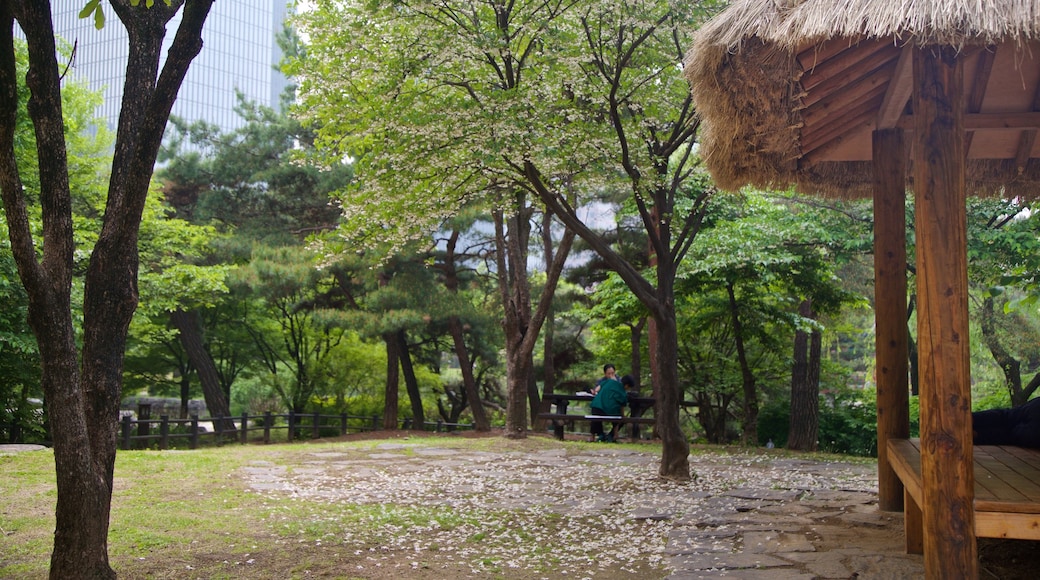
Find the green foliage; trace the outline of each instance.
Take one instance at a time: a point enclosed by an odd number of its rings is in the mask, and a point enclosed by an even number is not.
[[[0,242],[0,298],[4,305],[0,318],[0,395],[0,440],[46,441],[45,417],[39,402],[43,397],[40,381],[40,361],[35,338],[27,323],[28,299],[17,273],[8,238],[5,234]],[[100,94],[91,92],[75,78],[68,78],[62,88],[62,102],[68,159],[68,175],[73,198],[76,277],[73,281],[73,306],[76,319],[81,308],[82,279],[78,275],[84,271],[99,228],[100,216],[98,205],[107,190],[107,167],[111,137],[103,128],[98,128],[92,113],[101,100]],[[26,108],[29,92],[25,84],[21,82],[18,86],[19,107],[16,112],[15,155],[26,193],[31,230],[42,239],[43,220],[41,215],[38,159],[35,153],[36,139]],[[27,52],[23,41],[15,39],[15,65],[17,78],[24,78],[28,71]],[[0,227],[7,232],[7,215],[0,207]],[[67,43],[58,48],[64,54],[71,52]]]
[[[843,388],[820,395],[818,449],[824,452],[876,457],[877,451],[877,431],[876,396],[872,390],[859,390]],[[776,400],[764,406],[761,411],[758,431],[761,445],[771,439],[778,448],[786,445],[789,427],[790,400]]]

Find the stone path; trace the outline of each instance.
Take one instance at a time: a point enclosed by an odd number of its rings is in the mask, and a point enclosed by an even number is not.
[[[529,541],[503,547],[519,565],[541,570],[556,566],[554,577],[582,577],[591,564],[611,558],[614,568],[638,570],[641,563],[666,572],[661,576],[674,580],[721,577],[751,579],[922,578],[922,557],[904,554],[902,513],[878,512],[874,465],[810,460],[773,455],[695,452],[690,461],[697,478],[686,485],[657,478],[656,454],[611,446],[520,452],[478,452],[431,447],[418,443],[385,443],[361,452],[317,451],[290,467],[257,462],[244,473],[256,493],[333,502],[441,505],[477,513],[512,512],[518,520],[533,514],[557,514],[550,538],[540,539],[534,523],[525,524]],[[474,554],[449,545],[441,538],[430,558],[496,558],[496,544],[489,537]],[[389,552],[399,545],[422,552],[423,536],[410,537],[399,529],[381,539]],[[582,537],[595,522],[606,522],[616,532],[611,543],[590,543]],[[576,548],[569,554],[556,553],[552,565],[541,561],[544,551],[524,552],[528,543],[543,548],[545,542]],[[572,561],[581,562],[569,569],[562,563]],[[470,532],[456,528],[456,537]],[[615,538],[627,539],[621,548]]]

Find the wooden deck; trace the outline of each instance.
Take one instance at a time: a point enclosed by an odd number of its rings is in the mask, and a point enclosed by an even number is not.
[[[1040,540],[1040,450],[1009,446],[975,446],[973,450],[975,484],[974,488],[975,536],[982,537]],[[907,552],[922,553],[923,544],[920,507],[923,501],[920,439],[890,439],[888,443],[890,463],[904,485],[904,508]]]

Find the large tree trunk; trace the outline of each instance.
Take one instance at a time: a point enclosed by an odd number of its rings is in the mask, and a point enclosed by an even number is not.
[[[479,394],[473,370],[473,363],[469,357],[469,351],[465,344],[462,322],[454,316],[449,318],[449,331],[453,339],[455,354],[458,359],[463,379],[464,393],[474,419],[475,431],[482,432],[490,431],[490,423]]]
[[[527,430],[527,391],[533,368],[533,353],[523,350],[524,336],[530,331],[531,311],[530,288],[527,275],[527,244],[530,232],[530,210],[522,200],[522,194],[517,194],[519,211],[505,219],[501,214],[496,214],[496,250],[499,269],[498,276],[500,292],[503,298],[504,316],[503,326],[506,342],[507,378],[506,435],[512,438],[525,438]],[[504,227],[508,220],[508,237]]]
[[[463,378],[463,385],[466,402],[469,406],[474,419],[475,431],[482,432],[490,431],[490,423],[480,397],[479,391],[473,371],[473,362],[470,358],[469,351],[465,342],[465,336],[463,324],[458,316],[451,316],[448,321],[449,331],[452,337],[456,356],[458,360]],[[455,229],[448,240],[445,255],[445,286],[452,294],[457,294],[459,285],[455,257],[455,252],[460,233]]]
[[[820,339],[817,331],[809,332],[799,330],[795,333],[791,387],[791,400],[790,421],[787,445],[787,449],[803,451],[815,451],[817,447],[819,392],[819,351]],[[815,318],[812,311],[811,300],[806,299],[799,305],[799,314],[804,318]],[[815,362],[811,353],[814,346],[817,350]],[[815,365],[816,371],[811,369]]]
[[[743,409],[742,432],[741,438],[744,445],[758,445],[757,422],[759,409],[758,405],[756,381],[747,357],[743,336],[743,330],[733,284],[727,282],[727,291],[729,299],[731,317],[734,334],[735,345],[741,370],[743,390]]]
[[[501,211],[495,212],[496,252],[499,290],[505,313],[503,323],[506,345],[507,375],[506,437],[525,438],[527,433],[527,391],[533,372],[533,354],[539,332],[548,314],[552,299],[575,235],[572,229],[567,228],[562,237],[552,263],[546,274],[546,281],[536,310],[532,316],[526,264],[531,210],[526,205],[525,197],[522,192],[515,193],[515,207],[523,209],[509,218],[509,237],[506,236],[505,219]]]
[[[219,432],[233,434],[237,429],[231,417],[228,401],[221,386],[215,363],[204,345],[199,314],[196,310],[188,312],[178,309],[170,314],[172,324],[178,330],[181,343],[200,380],[209,415],[215,418],[224,417],[219,426]]]
[[[398,426],[399,398],[399,350],[398,341],[395,333],[385,333],[383,337],[387,354],[387,364],[383,419],[383,429],[390,430],[396,430]]]
[[[414,370],[407,341],[406,332],[402,329],[397,332],[398,347],[401,366],[406,385],[406,390],[410,401],[413,418],[412,425],[414,430],[423,430],[425,426],[425,419],[420,390]]]
[[[50,568],[50,578],[115,578],[106,557],[124,348],[129,324],[137,303],[137,237],[150,179],[168,115],[188,66],[201,48],[201,30],[213,0],[198,0],[187,3],[176,39],[168,51],[162,74],[157,76],[165,24],[182,4],[131,7],[129,0],[111,0],[110,6],[130,32],[129,61],[103,224],[85,276],[82,356],[78,354],[71,312],[71,270],[74,245],[67,154],[65,149],[58,64],[49,3],[9,0],[0,4],[0,182],[12,249],[29,301],[29,321],[38,340],[42,363],[41,380],[53,433],[57,494],[55,535]],[[42,244],[36,242],[30,229],[25,195],[14,154],[14,131],[18,98],[13,41],[13,20],[16,16],[29,48],[30,72],[26,79],[31,95],[29,114],[36,131],[43,230]],[[43,248],[43,260],[38,262],[35,247]]]
[[[543,347],[542,353],[543,367],[542,379],[543,383],[542,395],[540,399],[537,392],[537,385],[533,385],[536,392],[530,395],[532,417],[532,426],[537,431],[544,431],[546,427],[546,421],[537,419],[538,413],[547,413],[551,411],[551,401],[543,395],[554,393],[555,380],[554,351],[554,309],[550,303],[542,333]],[[541,234],[542,248],[546,269],[551,268],[554,254],[554,246],[552,236],[552,213],[545,210],[542,214]]]

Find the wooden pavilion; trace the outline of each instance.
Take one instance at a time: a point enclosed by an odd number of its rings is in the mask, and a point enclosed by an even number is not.
[[[888,441],[908,438],[907,299],[904,195],[911,189],[915,199],[920,387],[920,506],[926,574],[932,578],[977,577],[969,353],[966,235],[966,194],[1034,197],[1040,190],[1040,0],[846,0],[735,0],[696,34],[685,65],[702,123],[701,153],[717,184],[724,189],[796,187],[801,192],[848,198],[872,196],[875,206],[875,242],[879,501],[882,510],[903,508],[903,486],[893,469]]]

